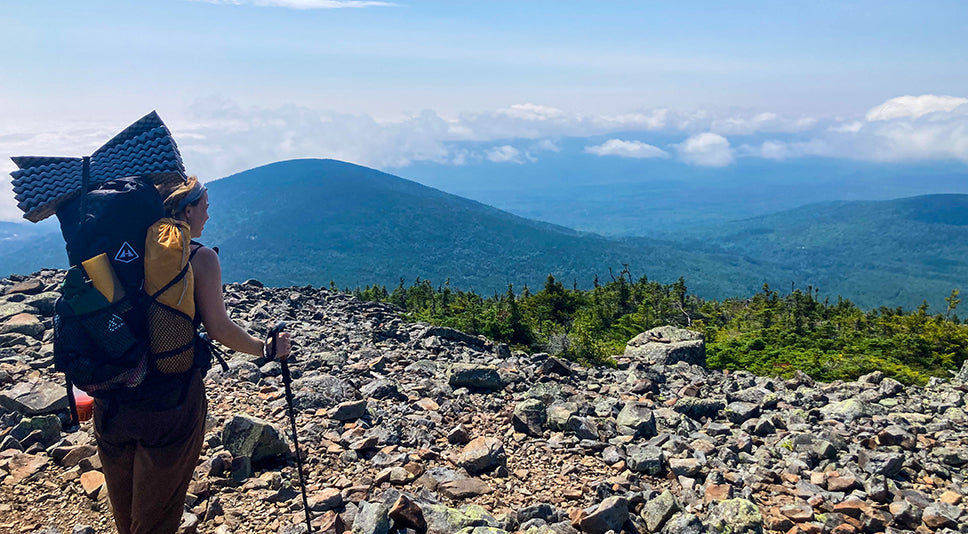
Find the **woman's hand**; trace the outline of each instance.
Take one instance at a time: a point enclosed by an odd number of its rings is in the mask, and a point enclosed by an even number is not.
[[[273,354],[273,345],[277,343],[275,354],[275,358],[280,361],[285,361],[288,357],[291,351],[291,335],[287,332],[280,332],[275,338],[267,341],[265,354]]]

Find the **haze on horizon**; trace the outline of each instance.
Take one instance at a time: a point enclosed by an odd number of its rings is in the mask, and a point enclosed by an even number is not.
[[[762,158],[795,168],[805,157],[904,165],[919,162],[949,164],[959,173],[968,174],[968,62],[963,32],[968,25],[968,12],[960,2],[697,2],[691,3],[503,1],[489,2],[303,0],[152,0],[134,3],[111,0],[87,2],[11,0],[0,14],[0,50],[7,75],[0,91],[0,172],[13,171],[10,155],[86,155],[146,112],[156,109],[175,134],[189,170],[207,181],[275,161],[302,157],[339,159],[378,168],[405,169],[416,162],[451,166],[539,164],[543,156],[577,145],[562,139],[590,138],[576,150],[589,157],[669,163],[715,171]],[[0,220],[20,220],[7,179],[0,196]]]

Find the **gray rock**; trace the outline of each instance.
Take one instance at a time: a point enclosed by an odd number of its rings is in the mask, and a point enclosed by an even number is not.
[[[271,457],[289,454],[290,450],[289,445],[281,431],[270,423],[257,418],[244,415],[236,415],[226,423],[222,433],[222,444],[235,457],[246,457],[255,462]]]
[[[840,402],[829,404],[821,408],[821,413],[827,418],[845,422],[851,422],[858,418],[869,417],[883,413],[883,408],[854,398],[850,398]]]
[[[577,404],[572,402],[562,402],[558,401],[550,405],[547,410],[547,424],[550,429],[561,431],[567,429],[568,421],[572,416],[576,416],[579,412],[579,408]]]
[[[616,418],[616,423],[621,431],[627,428],[626,432],[639,437],[650,438],[657,434],[655,417],[652,411],[647,404],[638,402],[627,402]]]
[[[294,404],[297,409],[305,411],[314,411],[321,408],[328,408],[349,400],[354,400],[355,390],[352,385],[341,379],[328,374],[316,374],[293,381],[292,387],[294,392]]]
[[[599,440],[599,431],[598,426],[592,418],[573,416],[569,418],[566,428],[575,433],[576,438],[583,440]]]
[[[366,415],[367,405],[367,400],[360,400],[358,401],[348,401],[340,403],[327,412],[328,417],[341,422],[354,421]]]
[[[956,529],[959,525],[959,518],[963,511],[956,505],[940,502],[934,502],[926,507],[923,511],[922,520],[928,527],[935,530],[945,528]]]
[[[684,362],[691,365],[706,366],[706,360],[705,347],[702,334],[695,332],[670,326],[663,326],[640,334],[627,343],[624,356],[642,360],[648,363],[663,365],[672,365],[679,362]]]
[[[456,510],[440,504],[427,503],[421,505],[422,511],[427,524],[427,534],[450,534],[468,527],[492,527],[497,528],[501,526],[499,521],[479,505],[465,505]]]
[[[628,501],[624,497],[618,496],[613,496],[605,499],[587,515],[580,520],[579,524],[582,531],[589,534],[604,534],[609,531],[619,532],[629,518]]]
[[[712,418],[717,416],[718,412],[725,407],[725,403],[721,400],[711,398],[691,397],[683,397],[677,399],[673,409],[677,412],[696,420],[706,417]]]
[[[524,523],[533,519],[540,519],[545,522],[548,523],[554,522],[555,516],[555,509],[551,504],[543,503],[520,509],[516,514],[516,517],[519,523]]]
[[[675,497],[668,489],[661,494],[646,503],[640,515],[645,522],[650,532],[655,532],[662,528],[665,524],[674,514],[680,510],[680,506]]]
[[[665,459],[664,452],[658,447],[646,445],[647,446],[628,446],[626,449],[627,456],[626,461],[629,469],[634,472],[645,473],[654,476],[661,474],[665,468]]]
[[[881,475],[888,478],[892,478],[898,474],[903,466],[904,462],[904,455],[887,452],[868,452],[862,449],[858,454],[857,463],[863,470],[873,475]]]
[[[47,415],[22,419],[18,424],[11,429],[10,436],[18,441],[25,447],[29,447],[27,440],[28,436],[33,436],[30,442],[40,443],[45,446],[51,445],[60,438],[62,427],[60,418],[55,415]]]
[[[392,398],[399,399],[401,396],[397,385],[389,379],[378,379],[367,383],[360,387],[360,394],[365,398],[376,399],[378,400]]]
[[[741,424],[746,421],[760,416],[761,410],[758,404],[740,401],[736,401],[728,404],[725,408],[725,414],[728,419],[735,424]]]
[[[683,512],[674,514],[665,524],[660,532],[663,534],[705,534],[705,527],[699,517],[693,514]]]
[[[390,529],[390,523],[387,507],[382,504],[374,504],[364,501],[360,503],[359,510],[353,523],[352,532],[355,534],[388,534]]]
[[[20,302],[13,302],[2,300],[0,300],[0,321],[4,321],[12,316],[24,313],[29,313],[33,314],[39,312],[39,310],[33,306]]]
[[[48,291],[28,296],[21,302],[24,304],[35,308],[42,316],[51,316],[54,314],[56,301],[60,297],[60,293],[57,291]]]
[[[708,532],[728,534],[761,534],[763,530],[763,517],[756,504],[746,499],[732,499],[718,502],[708,514],[706,521]]]
[[[456,500],[471,498],[491,493],[495,490],[481,479],[474,477],[470,478],[460,478],[439,483],[437,489],[438,493],[448,498]]]
[[[515,406],[512,418],[512,424],[515,430],[532,436],[541,436],[543,432],[543,427],[547,418],[546,408],[544,403],[540,399],[530,398],[519,403]]]
[[[450,370],[448,379],[451,386],[455,388],[464,387],[487,390],[497,390],[503,388],[505,385],[498,372],[496,367],[474,364],[459,363],[453,365]]]
[[[64,386],[45,380],[35,380],[27,382],[22,382],[0,392],[0,407],[10,411],[29,416],[50,414],[66,410],[68,406],[67,392]]]

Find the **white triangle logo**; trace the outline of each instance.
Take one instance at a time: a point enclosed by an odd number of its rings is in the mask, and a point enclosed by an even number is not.
[[[114,259],[119,262],[125,263],[129,263],[139,258],[139,256],[132,246],[126,242],[124,242],[118,251]]]

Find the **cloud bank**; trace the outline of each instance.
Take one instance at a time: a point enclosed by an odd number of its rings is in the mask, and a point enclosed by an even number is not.
[[[349,114],[290,105],[278,107],[246,107],[220,97],[200,100],[183,110],[159,110],[174,134],[189,170],[206,181],[279,160],[298,158],[334,158],[381,169],[405,167],[415,162],[433,162],[446,165],[468,165],[480,163],[526,164],[563,150],[560,139],[605,136],[606,142],[579,149],[590,155],[643,159],[675,157],[686,164],[720,168],[750,157],[786,162],[801,157],[821,157],[883,162],[930,161],[936,160],[968,162],[968,97],[924,95],[897,97],[848,117],[786,116],[767,111],[719,113],[701,110],[684,113],[664,109],[642,110],[610,115],[577,113],[531,102],[488,111],[465,113],[446,118],[429,110],[390,120],[378,120],[364,114]],[[91,153],[138,116],[108,123],[40,124],[14,124],[0,117],[1,172],[6,176],[15,168],[7,155],[54,155],[79,156]],[[0,192],[0,220],[20,219],[8,180]],[[638,140],[627,139],[633,133]]]
[[[637,141],[626,141],[619,139],[610,139],[600,145],[585,147],[585,152],[601,156],[615,156],[629,158],[665,158],[669,157],[669,153],[653,145]]]

